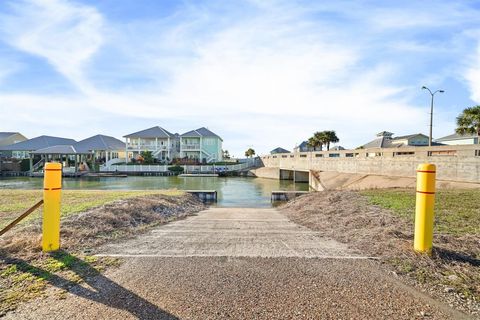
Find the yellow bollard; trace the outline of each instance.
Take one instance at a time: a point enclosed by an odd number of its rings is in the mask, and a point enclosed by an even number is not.
[[[62,165],[59,163],[46,163],[44,171],[44,202],[43,227],[42,248],[44,252],[53,251],[60,249],[60,212],[62,180]]]
[[[432,249],[433,239],[434,212],[435,190],[436,168],[434,164],[430,164],[420,164],[417,169],[416,201],[415,223],[414,246],[414,251],[430,253]]]

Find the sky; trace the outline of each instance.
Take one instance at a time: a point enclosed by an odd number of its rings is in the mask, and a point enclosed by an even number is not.
[[[88,0],[0,0],[0,131],[18,131],[30,138],[40,135],[62,136],[79,140],[97,134],[111,135],[121,139],[124,135],[158,125],[172,132],[181,133],[204,126],[221,136],[230,155],[241,156],[249,146],[262,155],[279,146],[290,150],[317,131],[335,130],[342,146],[353,148],[372,140],[378,132],[385,130],[401,135],[416,133],[429,134],[430,95],[420,88],[424,85],[434,90],[443,89],[445,93],[435,95],[434,138],[452,134],[455,128],[455,118],[463,109],[480,103],[480,1],[288,1],[265,0],[226,1]]]

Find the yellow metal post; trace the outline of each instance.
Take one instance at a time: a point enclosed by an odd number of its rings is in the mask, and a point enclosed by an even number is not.
[[[417,169],[416,201],[415,223],[414,246],[414,251],[430,253],[432,248],[433,240],[434,211],[435,191],[436,169],[435,165],[426,163],[428,164],[420,164]]]
[[[59,163],[46,163],[44,171],[44,202],[43,225],[42,248],[44,252],[59,250],[60,246],[60,208],[61,198],[62,176],[62,165]]]

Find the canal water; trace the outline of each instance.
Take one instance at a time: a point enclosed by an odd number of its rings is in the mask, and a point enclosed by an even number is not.
[[[191,190],[216,190],[218,199],[217,205],[224,207],[270,207],[271,191],[286,190],[308,191],[309,188],[308,183],[293,183],[293,181],[257,178],[237,177],[180,177],[172,176],[168,177],[154,176],[145,177],[141,176],[131,176],[127,177],[99,177],[63,178],[63,189],[70,189],[116,190],[151,190],[168,189]],[[0,178],[0,189],[43,189],[43,178],[16,177],[14,178]]]

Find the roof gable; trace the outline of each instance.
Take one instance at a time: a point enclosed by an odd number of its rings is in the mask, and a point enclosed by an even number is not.
[[[181,135],[181,137],[214,137],[218,138],[223,141],[223,139],[219,136],[208,129],[204,127],[201,127],[201,128],[194,130],[189,131]]]
[[[157,126],[150,128],[136,132],[123,136],[126,138],[167,138],[174,137],[174,134],[173,134],[161,127]]]
[[[269,153],[273,154],[282,153],[289,153],[291,152],[285,149],[280,147],[278,147],[274,149]]]

